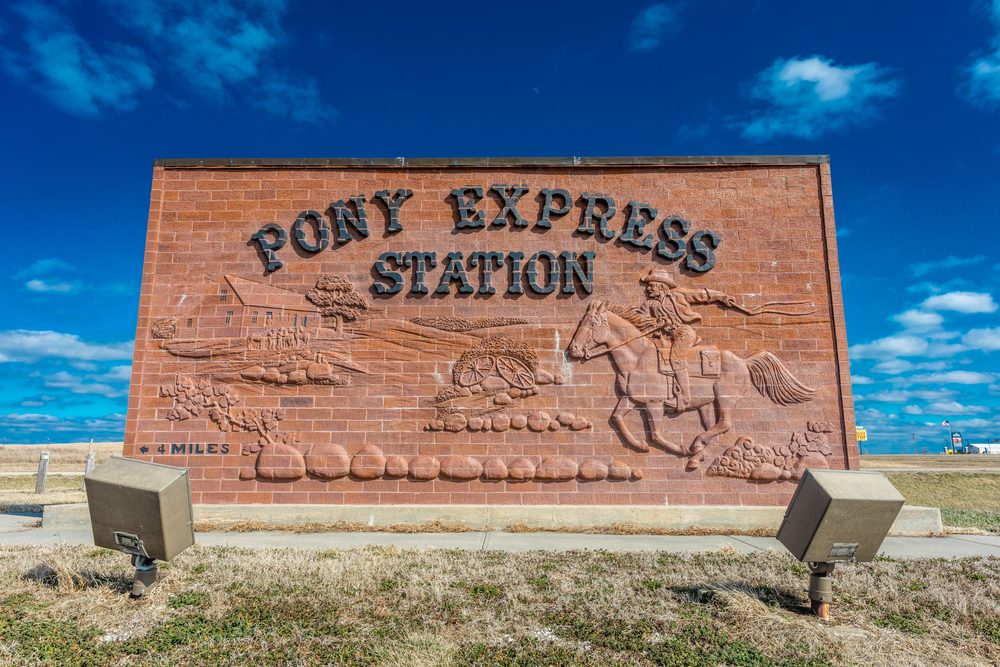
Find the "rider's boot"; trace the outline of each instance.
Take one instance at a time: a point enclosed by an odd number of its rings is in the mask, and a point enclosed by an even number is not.
[[[676,402],[676,411],[679,413],[684,411],[690,403],[691,398],[690,391],[689,375],[686,368],[675,368],[677,385]]]

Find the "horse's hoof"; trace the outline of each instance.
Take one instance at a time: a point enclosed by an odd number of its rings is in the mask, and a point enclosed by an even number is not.
[[[686,471],[691,472],[699,469],[702,463],[702,459],[690,458],[687,462],[685,466]]]
[[[636,442],[638,443],[627,443],[627,447],[641,453],[649,453],[649,446],[645,444]]]

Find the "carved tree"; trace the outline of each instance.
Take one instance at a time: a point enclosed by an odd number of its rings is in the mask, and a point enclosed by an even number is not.
[[[354,321],[369,307],[368,303],[355,289],[352,283],[342,276],[333,274],[325,274],[319,278],[314,288],[306,292],[307,299],[319,307],[322,316],[334,319],[334,327],[336,331],[340,331],[344,321]]]

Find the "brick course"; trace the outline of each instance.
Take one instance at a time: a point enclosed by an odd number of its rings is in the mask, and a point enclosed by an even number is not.
[[[406,165],[295,164],[284,166],[159,164],[154,171],[125,442],[126,455],[190,468],[194,503],[686,504],[767,505],[788,502],[795,478],[754,480],[708,474],[726,450],[746,440],[789,465],[795,456],[835,468],[857,468],[857,451],[828,162],[794,163],[587,165]],[[709,442],[699,467],[687,469],[689,458],[652,446],[647,453],[630,449],[608,420],[621,394],[609,356],[572,359],[566,349],[592,303],[637,307],[644,299],[641,279],[652,269],[665,270],[684,289],[710,288],[732,296],[739,305],[809,301],[809,315],[764,314],[751,317],[719,304],[696,305],[700,342],[743,358],[770,351],[797,380],[815,390],[815,397],[799,404],[779,405],[750,387],[732,411],[732,429]],[[448,252],[524,252],[524,262],[537,251],[595,252],[592,295],[577,285],[575,294],[506,293],[507,269],[494,271],[495,295],[434,294]],[[667,216],[682,216],[695,230],[710,230],[721,237],[714,268],[701,274],[619,241],[631,199],[659,209],[648,234]],[[455,364],[488,337],[503,337],[530,349],[538,360],[531,390],[500,406],[498,370],[475,394],[441,398],[440,391],[454,385]],[[489,189],[492,184],[522,184],[529,189],[518,205],[530,226],[490,225],[501,207],[495,196],[482,198],[486,229],[458,231],[451,190],[467,186]],[[439,265],[425,279],[432,294],[410,295],[410,269],[402,293],[377,294],[372,285],[384,282],[373,267],[382,252],[435,251]],[[578,466],[589,461],[623,466],[625,479],[587,481],[581,473],[547,481],[492,480],[474,468],[497,458],[512,472],[523,458],[532,466]],[[305,306],[285,307],[327,275],[342,276],[368,304],[356,319],[339,323]],[[338,246],[330,202],[365,195],[369,234]],[[613,195],[618,211],[610,222],[615,240],[578,233],[584,192]],[[536,417],[544,411],[551,418],[570,412],[582,428],[469,430],[470,419]],[[291,225],[306,210],[320,211],[331,228],[330,247],[311,254],[296,245]],[[269,273],[251,236],[267,222],[284,227],[289,241],[277,254],[285,266]],[[695,410],[662,417],[664,438],[686,449],[704,429]],[[544,231],[538,227],[541,188],[563,188],[571,193],[573,208]],[[414,191],[401,209],[402,232],[386,233],[386,212],[373,193],[401,188]],[[416,323],[443,319],[469,323],[506,318],[517,323],[454,332]],[[226,276],[265,286],[259,299],[235,293]],[[637,410],[626,419],[640,441],[650,442],[650,432]],[[461,431],[435,430],[453,408],[466,419]],[[414,473],[417,456],[441,466],[431,480]],[[278,409],[284,412],[275,429],[252,425]],[[325,380],[304,379],[309,365],[331,371]],[[174,329],[171,337],[155,337],[153,327],[168,320]],[[468,269],[469,280],[478,288],[478,269]],[[799,454],[779,454],[796,441]],[[387,474],[393,463],[407,474]]]

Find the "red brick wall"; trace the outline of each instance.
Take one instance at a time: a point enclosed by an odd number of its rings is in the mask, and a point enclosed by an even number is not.
[[[711,504],[765,505],[786,503],[804,466],[858,467],[828,162],[803,163],[789,164],[660,166],[382,167],[155,167],[125,442],[126,455],[190,468],[195,503]],[[797,381],[815,391],[810,400],[781,406],[752,387],[733,388],[740,361],[725,367],[727,379],[693,378],[691,395],[736,393],[729,430],[710,440],[699,461],[691,462],[689,447],[703,429],[697,409],[676,414],[659,406],[662,438],[682,450],[674,454],[653,443],[645,453],[628,447],[609,419],[622,393],[609,357],[570,359],[566,347],[593,302],[632,307],[643,302],[642,278],[652,268],[669,272],[682,290],[717,289],[747,309],[775,302],[805,302],[773,308],[802,314],[746,315],[717,302],[693,307],[704,318],[693,326],[711,356],[713,347],[742,359],[770,351]],[[495,271],[493,295],[409,295],[409,270],[403,292],[389,297],[374,293],[374,264],[383,251],[437,251],[439,265],[425,279],[433,293],[448,252],[532,252],[595,251],[593,293],[559,294],[505,294],[507,271]],[[219,302],[219,282],[228,274],[303,295],[328,273],[344,277],[368,307],[338,332],[331,317],[320,331],[310,320],[309,341],[287,329],[255,342],[237,337],[256,306],[242,309],[231,290],[227,303]],[[609,227],[621,235],[631,199],[659,209],[649,233],[667,216],[682,216],[694,230],[711,230],[721,237],[714,268],[702,274],[625,244],[577,233],[583,192],[611,194],[619,208]],[[291,229],[298,213],[357,195],[367,197],[369,238],[336,244],[314,254],[299,249]],[[460,232],[449,194],[454,187],[523,184],[530,188],[518,205],[530,225],[523,229],[489,225],[500,206],[488,196],[483,200],[487,229]],[[285,267],[268,274],[251,236],[268,221],[282,225],[290,238],[278,254]],[[545,231],[538,229],[539,189],[564,188],[574,195],[574,208]],[[387,235],[385,210],[374,202],[373,192],[407,187],[415,193],[401,208],[403,231]],[[503,382],[496,358],[538,363],[524,391]],[[452,374],[464,353],[466,370],[475,358],[490,380],[465,392]],[[429,318],[453,318],[467,328],[483,318],[514,318],[519,324],[449,332]],[[662,399],[662,380],[647,358],[644,386],[624,391]],[[640,444],[653,441],[638,409],[624,419]],[[743,478],[716,474],[734,468],[731,446],[744,452]],[[543,414],[566,423],[540,431],[520,426],[519,416],[543,426]],[[497,349],[471,352],[489,336],[509,339]],[[231,327],[223,325],[227,310],[236,311]],[[698,350],[688,368],[702,367]],[[478,269],[468,275],[478,288]],[[280,421],[267,411],[282,409]]]

